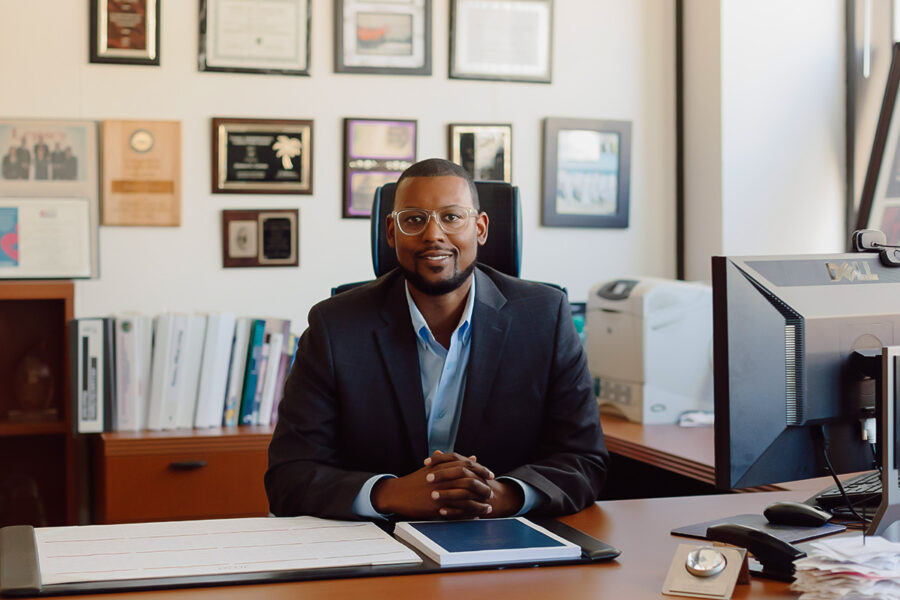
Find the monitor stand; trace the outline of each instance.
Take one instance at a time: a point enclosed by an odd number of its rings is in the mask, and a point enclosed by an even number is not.
[[[878,444],[880,448],[882,471],[882,494],[881,503],[872,522],[867,531],[867,535],[878,535],[895,542],[900,542],[900,482],[898,482],[898,468],[900,464],[897,434],[900,430],[897,422],[898,414],[898,398],[900,398],[900,346],[883,347],[882,355],[881,398],[878,417]]]

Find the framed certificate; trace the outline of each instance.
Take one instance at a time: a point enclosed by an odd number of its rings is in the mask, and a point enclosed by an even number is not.
[[[335,0],[335,71],[342,73],[360,73],[410,75],[431,75],[431,0],[413,0],[386,2],[375,2],[364,0]]]
[[[200,71],[212,71],[296,75],[309,76],[310,38],[310,0],[200,0],[199,67]]]
[[[264,210],[224,210],[222,214],[223,266],[227,268],[246,267],[298,266],[298,209],[266,209]]]
[[[123,226],[179,226],[181,221],[181,123],[177,121],[130,121],[106,120],[101,123],[102,187],[101,224]]]
[[[313,122],[309,120],[289,120],[214,118],[212,122],[213,158],[213,170],[212,193],[312,194],[312,134]]]
[[[629,210],[631,122],[548,118],[544,122],[543,215],[542,224],[546,226],[566,227],[628,228]]]
[[[553,0],[451,0],[451,16],[449,77],[456,79],[473,79],[551,83],[552,73]]]
[[[511,182],[511,166],[512,128],[511,124],[449,124],[449,143],[448,157],[451,161],[463,167],[475,180]]]
[[[98,244],[98,189],[97,126],[94,121],[16,120],[0,120],[0,199],[15,199],[15,204],[5,207],[17,209],[16,220],[24,243],[26,233],[23,228],[35,206],[49,206],[52,198],[68,199],[67,209],[59,214],[66,216],[51,227],[49,221],[38,221],[40,231],[56,230],[60,232],[61,240],[81,239],[85,237],[88,241],[87,268],[73,269],[71,264],[52,266],[52,254],[45,254],[41,268],[33,268],[33,263],[26,262],[3,271],[2,277],[95,277],[99,275]],[[35,221],[31,220],[32,231],[27,235],[33,242]],[[78,228],[78,231],[65,232],[65,227]],[[82,232],[84,214],[88,223]],[[12,213],[7,211],[7,225]],[[35,205],[27,205],[33,198]]]
[[[90,24],[90,63],[114,63],[140,65],[160,65],[160,0],[89,0],[91,17]]]
[[[26,198],[0,197],[0,279],[18,279],[89,278],[92,274],[92,242],[91,207],[89,198],[30,197]]]
[[[417,122],[413,120],[390,120],[347,118],[344,122],[344,177],[343,218],[370,218],[375,189],[387,183],[396,181],[400,174],[416,161],[416,136]]]

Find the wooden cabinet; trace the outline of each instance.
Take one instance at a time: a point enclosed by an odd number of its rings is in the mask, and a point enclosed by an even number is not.
[[[77,465],[80,440],[73,437],[68,362],[67,321],[73,317],[74,286],[70,281],[0,281],[0,458],[0,525],[29,524],[37,526],[75,524],[83,515]]]
[[[269,427],[240,427],[234,429],[186,430],[155,432],[121,432],[100,434],[94,441],[94,521],[98,523],[114,523],[211,518],[267,516],[268,508],[263,479],[267,464],[267,448],[273,429]]]

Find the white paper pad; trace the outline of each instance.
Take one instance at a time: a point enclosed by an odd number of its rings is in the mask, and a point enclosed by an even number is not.
[[[801,600],[836,600],[844,598],[893,599],[900,597],[900,545],[880,537],[867,537],[864,545],[862,535],[822,539],[811,544],[812,549],[807,557],[795,562],[795,580],[790,589],[801,593]]]
[[[352,566],[421,563],[420,557],[372,523],[333,521],[310,517],[254,518],[130,524],[35,528],[35,534],[42,585],[77,582],[208,575]]]

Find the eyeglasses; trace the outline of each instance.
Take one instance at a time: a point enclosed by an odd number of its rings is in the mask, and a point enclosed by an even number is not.
[[[434,218],[444,232],[450,234],[459,233],[465,229],[470,217],[478,216],[478,212],[475,208],[452,205],[435,210],[430,210],[415,208],[393,211],[391,215],[395,223],[402,233],[409,236],[418,235],[425,231],[430,219]]]

